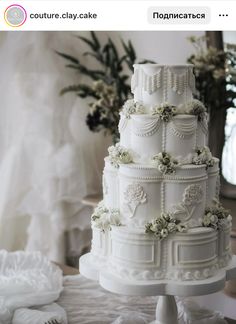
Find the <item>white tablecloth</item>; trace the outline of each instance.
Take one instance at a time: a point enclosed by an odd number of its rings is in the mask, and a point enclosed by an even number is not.
[[[61,295],[58,304],[62,306],[67,312],[69,324],[90,324],[94,323],[99,324],[144,324],[154,320],[157,301],[159,297],[136,297],[122,296],[108,292],[102,288],[95,282],[87,279],[80,275],[75,276],[66,276],[64,279],[64,290]],[[192,304],[192,300],[188,298],[178,302],[178,306],[180,319],[180,323],[193,324],[225,324],[226,322],[221,315],[215,312],[200,309],[197,305]],[[186,317],[187,312],[187,319],[183,320],[184,316]]]

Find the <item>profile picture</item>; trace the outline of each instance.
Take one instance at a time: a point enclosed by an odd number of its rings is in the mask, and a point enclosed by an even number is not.
[[[25,22],[27,18],[27,14],[26,10],[20,5],[14,4],[10,6],[5,10],[4,17],[7,24],[12,27],[18,27],[22,26]]]

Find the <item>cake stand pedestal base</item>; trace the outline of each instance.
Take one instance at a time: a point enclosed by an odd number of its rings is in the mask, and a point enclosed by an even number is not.
[[[170,295],[166,296],[161,296],[159,297],[156,309],[156,320],[150,323],[151,324],[178,324],[178,312],[176,303],[175,298],[174,296],[168,296]]]
[[[79,260],[79,268],[80,272],[83,276],[87,278],[95,281],[99,281],[99,274],[103,265],[101,262],[100,264],[95,262],[96,261],[94,257],[93,257],[91,253],[87,253],[87,254],[82,255]]]

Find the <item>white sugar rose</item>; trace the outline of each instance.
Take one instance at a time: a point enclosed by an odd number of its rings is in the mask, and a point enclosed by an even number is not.
[[[164,103],[160,105],[162,106],[153,106],[151,109],[151,111],[153,115],[157,115],[159,118],[165,122],[168,122],[174,115],[175,117],[176,111],[176,107],[168,103]]]
[[[143,105],[140,103],[136,102],[132,99],[130,99],[126,101],[123,106],[122,113],[123,113],[125,117],[129,119],[132,114],[143,114],[145,109]]]
[[[174,223],[169,223],[167,226],[168,232],[171,233],[175,233],[177,229],[177,225]]]
[[[181,233],[186,231],[187,229],[186,225],[180,224],[178,224],[177,227],[177,231]]]
[[[158,166],[158,169],[161,173],[166,174],[168,170],[168,167],[166,165],[162,165],[162,164]]]
[[[205,212],[205,214],[201,220],[202,226],[209,227],[214,228],[212,229],[224,231],[231,223],[231,217],[228,210],[227,210],[221,205],[219,201],[215,199],[214,201],[213,199],[213,206],[209,207],[206,207]]]
[[[169,234],[167,229],[162,229],[160,234],[161,234],[162,239],[163,238],[166,238],[168,235]]]
[[[151,161],[152,163],[161,173],[166,174],[170,174],[175,173],[176,166],[178,165],[178,161],[175,159],[171,157],[171,155],[165,152],[162,152],[152,157]]]
[[[186,113],[189,113],[197,116],[199,121],[202,121],[205,117],[206,119],[206,108],[203,103],[198,100],[195,99],[188,103],[187,102],[186,109]]]
[[[150,226],[150,230],[153,232],[159,232],[160,229],[161,231],[160,225],[156,223],[152,223]]]
[[[123,147],[118,143],[114,146],[111,146],[108,148],[109,158],[110,163],[115,167],[118,168],[120,164],[125,164],[132,163],[133,161],[131,154],[127,149]]]
[[[100,230],[104,232],[110,230],[112,225],[120,226],[121,224],[120,218],[120,214],[119,210],[115,209],[110,209],[106,208],[104,203],[102,200],[95,209],[94,212],[91,217],[92,225],[93,226],[100,229]]]
[[[151,222],[152,223],[147,223],[145,227],[145,232],[150,234],[154,234],[157,239],[161,240],[167,237],[169,234],[179,232],[183,232],[187,230],[187,228],[185,224],[181,224],[180,220],[176,219],[173,214],[172,214],[168,212],[164,212],[166,213],[161,213],[160,217],[159,217]]]

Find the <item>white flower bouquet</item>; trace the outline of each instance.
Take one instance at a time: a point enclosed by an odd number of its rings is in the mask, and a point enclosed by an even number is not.
[[[118,168],[120,164],[125,164],[132,163],[133,161],[131,154],[127,149],[121,146],[120,145],[118,142],[117,144],[108,148],[109,158],[110,163],[115,167]]]
[[[154,234],[157,239],[161,240],[165,238],[170,234],[173,234],[177,232],[184,232],[187,230],[187,226],[184,224],[179,221],[181,220],[176,219],[172,213],[161,213],[160,217],[156,219],[151,222],[146,224],[145,228],[145,232],[150,234]]]
[[[144,106],[141,103],[137,102],[136,102],[132,99],[128,99],[124,104],[122,109],[121,111],[124,115],[125,117],[129,119],[132,114],[143,114],[145,110]]]
[[[203,227],[210,227],[216,230],[224,231],[231,223],[232,218],[228,210],[227,210],[221,205],[219,201],[215,200],[215,202],[214,206],[205,208],[205,213],[201,221]]]
[[[214,165],[214,160],[211,153],[209,148],[206,146],[199,148],[196,149],[194,154],[193,155],[192,159],[192,163],[196,165],[206,164],[206,168],[211,167]]]
[[[186,108],[186,113],[190,114],[195,115],[198,117],[198,121],[202,121],[205,117],[206,118],[207,109],[206,108],[202,102],[196,99],[193,99],[193,100],[187,103]]]
[[[174,106],[166,102],[160,105],[161,106],[156,106],[152,107],[151,112],[152,110],[152,115],[158,115],[159,118],[165,122],[166,122],[170,121],[172,117],[176,115],[176,106]]]
[[[160,172],[164,174],[171,174],[175,173],[176,167],[178,165],[178,161],[175,159],[171,157],[171,155],[165,152],[160,152],[160,153],[152,157],[151,161],[153,165],[157,167]]]
[[[92,225],[97,228],[98,228],[103,232],[107,231],[111,229],[111,225],[120,226],[121,226],[120,215],[120,213],[118,209],[108,209],[105,205],[103,201],[101,201],[95,209],[94,212],[91,217]]]

